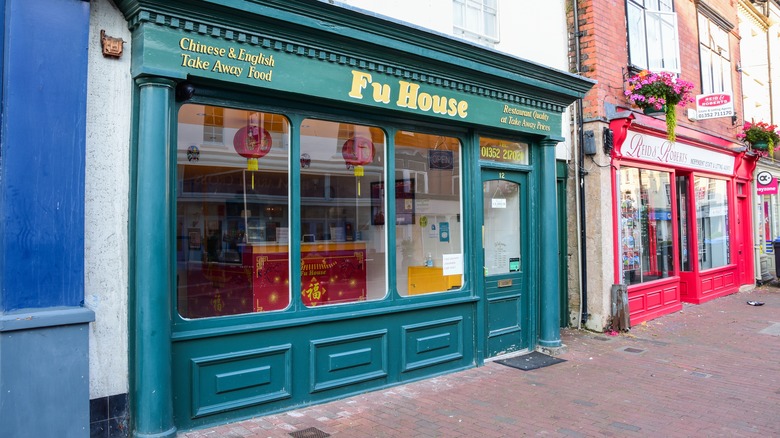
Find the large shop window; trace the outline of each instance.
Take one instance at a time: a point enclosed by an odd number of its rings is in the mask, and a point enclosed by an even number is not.
[[[185,103],[179,111],[177,151],[177,209],[176,214],[177,234],[177,304],[180,315],[187,319],[285,309],[290,303],[288,250],[289,240],[289,190],[288,183],[289,123],[285,117],[275,114]]]
[[[660,70],[680,73],[680,64],[677,17],[673,7],[673,0],[627,0],[627,11],[628,36],[630,64],[639,69]]]
[[[623,279],[626,285],[636,284],[668,277],[675,274],[673,259],[673,229],[672,220],[670,174],[666,172],[628,167],[622,167],[620,171],[620,205],[621,255]]]
[[[385,234],[372,215],[372,187],[384,185],[385,163],[385,134],[380,128],[311,119],[303,120],[301,128],[301,211],[300,218],[302,237],[301,250],[301,297],[306,306],[326,305],[383,298],[387,292]]]
[[[715,268],[730,264],[729,237],[729,207],[727,191],[727,181],[696,176],[694,182],[698,243],[699,265],[700,270]]]
[[[462,209],[460,161],[461,144],[456,138],[400,130],[395,137],[395,182],[393,180],[395,213],[394,223],[396,234],[396,270],[398,291],[402,296],[415,295],[461,289],[463,274],[451,272],[450,266],[462,266]],[[375,208],[372,223],[380,225],[394,219],[386,217],[383,209],[386,187],[381,182],[371,186],[371,193]]]
[[[284,115],[196,104],[184,104],[179,111],[177,142],[177,248],[177,309],[185,319],[285,310],[300,293],[300,301],[308,307],[384,299],[388,292],[388,247],[396,252],[397,289],[402,296],[459,290],[463,284],[462,267],[463,243],[461,181],[461,144],[457,138],[400,130],[395,137],[395,176],[387,183],[386,131],[378,127],[315,119],[303,119],[299,131],[300,157],[290,161],[291,128]],[[300,166],[300,179],[289,183],[289,164]],[[300,265],[290,268],[290,248],[299,249]],[[387,245],[388,226],[395,226],[396,245]],[[291,275],[300,277],[301,291],[290,291]],[[300,198],[300,214],[290,211],[291,199]],[[292,229],[300,229],[300,236],[291,234]]]

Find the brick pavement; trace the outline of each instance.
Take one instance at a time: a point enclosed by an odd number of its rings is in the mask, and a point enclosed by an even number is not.
[[[290,433],[312,427],[338,438],[389,437],[506,437],[531,436],[578,437],[606,436],[625,437],[713,437],[780,436],[780,288],[763,286],[698,305],[685,305],[682,311],[633,327],[629,332],[611,336],[570,329],[561,332],[568,351],[559,356],[567,361],[537,370],[523,371],[490,362],[485,366],[323,404],[206,429],[179,432],[179,438],[291,437]],[[762,307],[747,306],[748,299],[766,302]]]

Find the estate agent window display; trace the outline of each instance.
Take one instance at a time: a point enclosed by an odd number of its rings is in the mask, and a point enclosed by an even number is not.
[[[676,227],[679,269],[683,271],[692,271],[692,263],[697,263],[699,271],[722,267],[731,263],[730,248],[728,181],[704,176],[674,175],[670,172],[625,166],[619,170],[619,223],[622,278],[626,285],[639,284],[676,275],[674,260],[673,241]],[[674,177],[676,187],[676,202],[673,204],[671,182]],[[696,230],[697,248],[691,248],[693,226]],[[689,211],[689,200],[692,195],[695,215]],[[677,220],[673,222],[673,205]]]

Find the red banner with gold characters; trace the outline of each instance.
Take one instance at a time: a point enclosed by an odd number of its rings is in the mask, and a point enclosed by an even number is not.
[[[365,249],[345,249],[347,250],[303,252],[301,262],[301,301],[307,306],[315,306],[319,304],[358,301],[365,300],[366,294]],[[287,306],[286,296],[289,289],[289,279],[287,275],[288,253],[254,254],[254,267],[253,290],[255,311],[278,310]]]
[[[178,304],[181,315],[188,318],[195,318],[286,309],[289,304],[289,257],[286,246],[249,246],[242,252],[241,263],[196,262],[187,265],[186,284],[179,284],[181,289]],[[303,244],[300,270],[293,270],[294,275],[301,273],[301,300],[307,306],[345,302],[362,301],[366,299],[366,285],[365,244],[358,242],[320,243]]]

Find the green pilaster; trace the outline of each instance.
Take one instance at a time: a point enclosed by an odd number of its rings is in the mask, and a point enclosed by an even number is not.
[[[175,82],[169,80],[142,78],[136,81],[140,89],[138,122],[137,153],[137,175],[135,190],[135,272],[134,281],[135,303],[135,325],[134,386],[131,391],[135,437],[173,437],[176,433],[173,418],[171,369],[171,302],[170,283],[172,268],[171,255],[171,200],[169,195],[171,130],[170,125]]]
[[[559,312],[560,303],[559,286],[558,257],[558,231],[556,185],[556,170],[555,147],[560,140],[548,137],[541,142],[541,157],[539,186],[540,190],[540,241],[545,243],[541,246],[539,266],[540,266],[540,327],[539,346],[549,348],[561,347]]]

